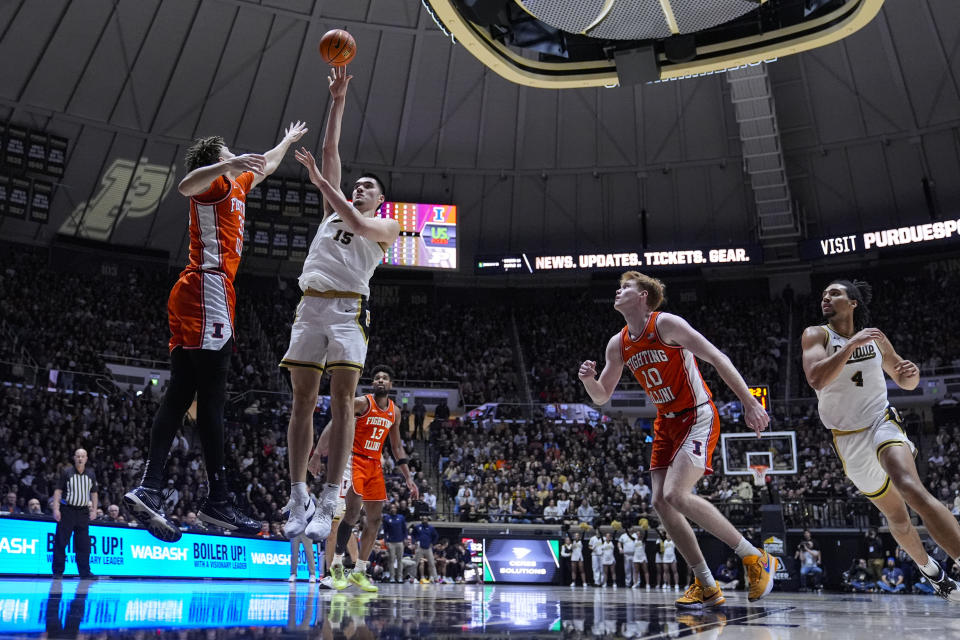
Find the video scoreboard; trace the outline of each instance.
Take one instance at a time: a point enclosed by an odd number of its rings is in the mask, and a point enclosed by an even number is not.
[[[404,267],[418,267],[436,269],[455,270],[458,264],[457,255],[457,207],[453,205],[391,202],[385,202],[381,206],[378,216],[397,220],[401,228],[400,237],[387,249],[383,264]]]
[[[314,191],[301,189],[299,184],[286,180],[269,178],[248,194],[247,208],[251,222],[244,229],[244,247],[252,247],[252,256],[301,261],[305,258],[318,225],[322,218],[322,204]],[[397,220],[401,227],[400,237],[386,249],[382,264],[397,267],[454,270],[458,267],[457,226],[457,206],[448,204],[385,202],[381,206],[378,216]],[[3,182],[0,178],[0,197],[3,192]]]

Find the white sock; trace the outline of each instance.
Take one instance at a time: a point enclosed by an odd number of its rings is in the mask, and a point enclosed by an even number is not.
[[[742,559],[749,556],[758,556],[762,555],[762,552],[750,543],[745,537],[741,537],[740,541],[732,550]]]
[[[916,563],[918,567],[925,576],[932,579],[936,579],[940,577],[941,568],[937,562],[932,558],[928,556],[928,560],[927,564],[923,565]]]
[[[698,564],[690,567],[703,588],[716,588],[716,582],[709,569],[706,561],[705,560]]]
[[[325,486],[324,491],[329,493],[330,492],[339,492],[339,484],[330,483],[326,483]]]
[[[358,560],[355,564],[354,572],[365,573],[367,565],[367,561]]]
[[[307,488],[305,482],[291,482],[291,496],[301,503],[305,503],[308,498]]]
[[[343,555],[345,554],[339,554],[335,553],[331,562],[331,567],[332,567],[336,565],[342,565],[343,563]]]

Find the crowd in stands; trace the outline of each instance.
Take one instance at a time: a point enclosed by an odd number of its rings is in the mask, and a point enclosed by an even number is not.
[[[167,361],[166,299],[177,270],[125,270],[119,275],[65,273],[50,267],[46,251],[23,249],[0,255],[0,313],[3,319],[0,361],[16,361],[24,350],[40,367],[37,387],[0,385],[0,493],[11,510],[47,513],[58,468],[78,445],[89,449],[106,521],[129,521],[121,496],[141,478],[150,427],[163,389],[153,387],[116,389],[85,383],[80,373],[105,377],[111,357]],[[555,422],[540,415],[529,421],[439,420],[428,431],[428,447],[438,462],[425,479],[437,473],[436,490],[414,505],[387,456],[388,496],[412,519],[434,511],[462,522],[565,523],[573,527],[657,525],[650,498],[648,421]],[[521,401],[525,377],[535,403],[590,402],[575,374],[578,363],[587,357],[601,361],[606,340],[623,326],[608,297],[585,293],[564,301],[565,314],[541,300],[557,292],[540,293],[499,306],[448,300],[411,307],[374,302],[368,362],[392,365],[399,379],[457,383],[464,405]],[[800,351],[794,342],[806,324],[820,322],[816,294],[791,301],[668,288],[664,310],[679,313],[727,354],[749,382],[768,384],[774,401],[773,429],[796,431],[798,474],[771,478],[774,491],[786,507],[788,526],[834,523],[838,506],[843,526],[865,526],[870,509],[848,481],[811,401],[781,405],[789,350],[796,366]],[[287,496],[286,433],[290,402],[277,363],[285,350],[300,292],[294,280],[240,276],[238,280],[237,346],[228,380],[227,465],[238,502],[265,525],[264,535],[276,535]],[[959,277],[953,272],[932,269],[903,278],[874,277],[873,317],[902,355],[919,363],[926,372],[960,365],[960,297],[941,295],[956,288]],[[187,421],[168,462],[166,499],[171,517],[188,529],[201,529],[195,513],[207,490],[199,442]],[[941,423],[930,447],[922,452],[923,477],[930,491],[960,516],[960,444],[955,423]],[[713,463],[718,472],[703,479],[696,491],[733,514],[761,499],[750,476],[724,476],[718,447]],[[732,395],[711,365],[700,368],[725,416],[724,430],[742,430]],[[462,552],[453,541],[433,552],[447,561]],[[793,395],[810,396],[801,374],[793,376]],[[3,382],[28,380],[13,369],[2,369]],[[937,313],[918,313],[922,302],[937,299]],[[404,437],[410,437],[409,412],[404,412]],[[318,411],[315,424],[321,428],[329,418]],[[794,337],[786,335],[792,312]],[[909,435],[920,444],[916,426]]]
[[[0,455],[0,487],[14,494],[19,510],[36,499],[43,513],[51,513],[49,502],[54,492],[58,470],[76,448],[85,446],[98,481],[99,501],[109,516],[110,505],[116,505],[125,521],[130,520],[123,507],[122,495],[140,482],[152,420],[161,397],[158,392],[98,394],[0,386],[0,441],[7,443]],[[286,502],[288,485],[286,435],[289,407],[272,394],[227,405],[226,441],[228,481],[237,501],[255,518],[275,525],[285,520],[280,511]],[[206,492],[206,477],[199,441],[188,421],[174,441],[166,471],[168,486],[164,493],[169,516],[183,526],[201,527],[194,516]],[[405,486],[388,461],[388,496],[396,502],[410,498]],[[327,416],[317,413],[316,425],[326,424]]]
[[[960,516],[960,440],[957,435],[960,431],[960,424],[955,423],[939,424],[939,430],[927,458],[927,471],[924,479],[927,487],[931,494],[947,505],[955,516]]]
[[[608,422],[589,425],[539,420],[524,424],[519,422],[467,421],[454,428],[437,428],[430,431],[430,447],[438,457],[442,488],[455,518],[464,521],[528,523],[539,522],[596,525],[618,522],[633,527],[642,518],[655,521],[651,506],[649,473],[645,472],[649,454],[649,425],[633,425],[619,418]],[[789,416],[778,410],[774,417],[777,429],[797,431],[797,474],[773,478],[780,501],[803,505],[799,512],[787,514],[799,524],[814,525],[826,523],[829,500],[844,502],[858,494],[845,477],[841,463],[832,450],[829,439],[810,408],[803,415]],[[746,507],[759,502],[751,476],[724,476],[720,447],[716,449],[713,464],[716,473],[703,478],[696,491],[719,505],[726,505],[732,514],[750,518],[756,513]],[[858,524],[853,514],[842,514],[852,527]],[[745,430],[742,424],[727,424],[725,430]],[[787,461],[792,452],[777,452]]]

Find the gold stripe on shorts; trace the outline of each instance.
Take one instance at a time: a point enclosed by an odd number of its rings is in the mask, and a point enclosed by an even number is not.
[[[326,291],[319,291],[309,288],[303,292],[303,296],[322,298],[335,298],[358,299],[362,297],[361,294],[353,292],[332,290]]]
[[[881,497],[889,490],[890,486],[890,480],[889,475],[879,491],[871,493],[860,492],[869,499],[877,499]]]

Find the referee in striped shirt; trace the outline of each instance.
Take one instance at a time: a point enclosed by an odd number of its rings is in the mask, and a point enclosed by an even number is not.
[[[72,534],[77,567],[81,578],[89,579],[94,577],[90,569],[90,557],[91,545],[89,531],[89,523],[95,516],[98,499],[96,479],[92,470],[86,467],[87,459],[87,451],[81,448],[76,450],[73,459],[75,464],[64,469],[59,478],[53,501],[53,514],[57,523],[52,566],[54,577],[62,577],[65,568],[66,556],[66,549]]]

